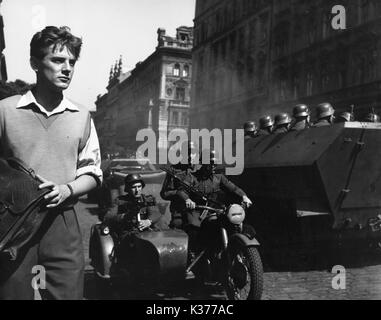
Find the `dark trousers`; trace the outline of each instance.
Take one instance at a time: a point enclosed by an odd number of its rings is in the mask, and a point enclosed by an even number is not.
[[[39,289],[39,294],[42,299],[53,299],[78,300],[83,298],[84,274],[84,258],[82,240],[81,234],[76,214],[73,208],[63,211],[51,211],[35,238],[31,242],[28,248],[21,252],[20,257],[15,261],[9,261],[0,257],[0,299],[19,300],[32,300],[36,297],[35,292],[32,286],[32,280],[36,275],[36,271],[32,272],[33,266],[41,266],[44,268],[46,277],[46,289]]]

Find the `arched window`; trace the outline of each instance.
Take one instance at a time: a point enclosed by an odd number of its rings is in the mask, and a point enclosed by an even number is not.
[[[180,76],[180,66],[179,64],[175,64],[174,66],[173,73],[174,76]]]

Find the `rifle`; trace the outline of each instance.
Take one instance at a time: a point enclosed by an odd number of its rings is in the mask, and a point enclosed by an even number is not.
[[[164,171],[172,177],[179,185],[183,187],[188,194],[192,194],[207,204],[209,203],[216,206],[220,207],[225,208],[225,205],[208,197],[203,193],[196,189],[192,186],[187,183],[180,177],[179,177],[174,169],[166,166],[163,166],[159,168]]]

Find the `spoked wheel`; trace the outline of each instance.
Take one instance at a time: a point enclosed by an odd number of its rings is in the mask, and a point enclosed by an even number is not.
[[[263,268],[261,259],[258,250],[254,247],[242,247],[240,248],[235,248],[233,253],[231,251],[231,267],[228,273],[225,283],[225,287],[228,299],[231,300],[257,300],[261,299],[263,288]]]

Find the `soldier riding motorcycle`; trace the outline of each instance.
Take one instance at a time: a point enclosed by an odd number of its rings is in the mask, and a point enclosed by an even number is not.
[[[255,232],[253,228],[243,223],[245,218],[245,208],[249,207],[252,203],[245,193],[227,179],[224,175],[215,173],[215,154],[211,153],[210,164],[205,164],[195,173],[188,174],[184,179],[180,179],[174,174],[174,178],[179,180],[179,197],[183,199],[187,208],[186,212],[187,226],[192,226],[191,233],[185,228],[190,238],[190,248],[195,254],[189,262],[188,271],[193,271],[198,279],[217,281],[223,285],[229,299],[239,300],[254,299],[260,299],[263,288],[263,269],[261,259],[258,252],[259,243],[255,238]],[[239,198],[242,206],[232,202],[227,205],[219,201],[219,197],[225,197],[223,191],[227,191]]]

